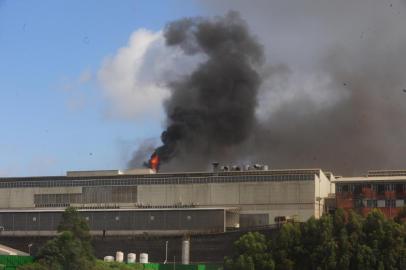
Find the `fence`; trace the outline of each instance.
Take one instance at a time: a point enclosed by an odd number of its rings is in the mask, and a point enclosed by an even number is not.
[[[4,255],[0,255],[0,270],[15,270],[18,266],[28,264],[33,262],[33,257],[29,256],[22,256]]]
[[[222,266],[220,265],[212,265],[198,264],[194,265],[194,264],[189,265],[175,264],[161,264],[150,263],[146,264],[143,264],[143,269],[146,270],[222,270]]]

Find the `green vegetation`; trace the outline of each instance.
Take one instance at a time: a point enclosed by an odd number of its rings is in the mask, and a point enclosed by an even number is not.
[[[401,222],[401,218],[395,219],[399,222],[388,219],[378,210],[374,210],[365,219],[351,211],[346,217],[342,209],[338,209],[334,216],[324,216],[318,220],[311,218],[306,223],[298,224],[289,223],[284,225],[278,233],[271,239],[266,239],[264,235],[256,232],[243,235],[235,244],[235,253],[233,257],[225,259],[225,270],[293,270],[297,269],[304,270],[309,269],[344,270],[348,269],[355,270],[399,270],[406,269],[406,246],[405,242],[406,230],[406,225]]]
[[[63,214],[61,222],[58,227],[58,236],[46,243],[40,250],[38,255],[35,259],[34,263],[22,265],[17,268],[19,270],[156,270],[160,269],[165,270],[172,270],[174,265],[166,264],[129,264],[114,262],[106,262],[98,260],[94,257],[91,245],[91,238],[87,222],[80,216],[76,209],[72,208],[67,208]],[[181,270],[217,270],[218,267],[211,265],[176,265],[176,269]],[[25,260],[25,263],[32,262],[32,257],[29,257],[29,261]]]
[[[91,246],[89,228],[86,222],[74,208],[67,208],[62,216],[62,220],[58,228],[59,235],[45,244],[40,250],[38,255],[35,260],[35,263],[22,266],[17,269],[21,270],[42,270],[46,269],[59,270],[85,270],[98,269],[94,255]]]
[[[318,270],[374,270],[401,270],[406,269],[406,246],[405,242],[406,226],[404,222],[406,215],[406,207],[395,220],[388,219],[378,210],[374,210],[365,219],[352,211],[347,216],[342,209],[338,209],[334,216],[327,215],[318,220],[312,218],[304,223],[287,223],[270,239],[257,232],[251,232],[244,235],[235,243],[235,252],[233,256],[225,259],[224,266],[225,270]],[[40,250],[38,255],[33,263],[18,267],[19,270],[129,270],[154,269],[166,269],[169,265],[148,264],[144,265],[138,264],[108,263],[95,259],[90,243],[91,239],[87,223],[80,216],[74,208],[68,208],[64,213],[61,223],[58,228],[59,235],[46,243]],[[206,269],[196,265],[197,269]]]
[[[31,263],[33,262],[33,257],[29,256],[13,255],[0,255],[0,270],[14,270],[19,266]]]

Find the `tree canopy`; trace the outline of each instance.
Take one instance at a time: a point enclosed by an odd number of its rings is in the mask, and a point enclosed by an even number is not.
[[[95,265],[95,257],[94,257],[90,241],[91,239],[87,222],[83,219],[75,208],[70,207],[65,210],[62,216],[62,219],[58,227],[59,235],[45,244],[39,251],[34,264],[27,265],[19,268],[19,270],[41,270],[45,269],[60,270],[86,270],[93,269]]]
[[[388,219],[378,210],[373,210],[368,216],[364,218],[353,212],[346,214],[339,208],[334,215],[326,215],[319,219],[311,218],[306,223],[292,223],[284,224],[280,230],[270,239],[266,239],[264,235],[257,232],[244,235],[234,244],[235,252],[233,256],[225,259],[225,270],[238,269],[256,270],[261,269],[290,270],[311,270],[315,269],[338,270],[387,270],[401,270],[406,269],[406,246],[405,242],[406,228],[404,223]]]

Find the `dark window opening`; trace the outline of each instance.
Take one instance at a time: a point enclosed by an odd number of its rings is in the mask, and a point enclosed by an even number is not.
[[[362,185],[360,184],[355,184],[354,186],[353,193],[358,195],[362,193]]]
[[[376,208],[377,206],[377,201],[375,200],[367,200],[367,207],[370,208]]]
[[[386,200],[385,203],[385,207],[391,208],[395,208],[396,206],[395,200]]]
[[[385,190],[385,185],[383,184],[378,184],[377,187],[377,193],[380,194],[384,194]]]
[[[358,199],[356,200],[354,200],[354,207],[357,208],[363,208],[364,207],[363,202],[362,200]]]
[[[395,190],[397,194],[403,193],[404,191],[404,184],[395,184]]]

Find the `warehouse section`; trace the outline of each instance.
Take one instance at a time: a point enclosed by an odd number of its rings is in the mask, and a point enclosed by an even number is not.
[[[149,169],[136,169],[125,171],[113,170],[74,172],[68,172],[66,176],[27,177],[13,178],[0,178],[0,226],[4,234],[18,234],[26,231],[52,234],[57,223],[60,211],[69,206],[76,207],[86,214],[94,234],[106,233],[125,234],[135,234],[149,231],[174,233],[193,232],[209,232],[248,227],[269,226],[284,218],[303,222],[312,216],[320,217],[325,210],[325,199],[334,192],[333,175],[318,169],[280,170],[269,170],[267,166],[261,165],[248,166],[244,168],[236,166],[216,166],[212,172],[157,173]],[[99,221],[93,224],[93,220]]]

